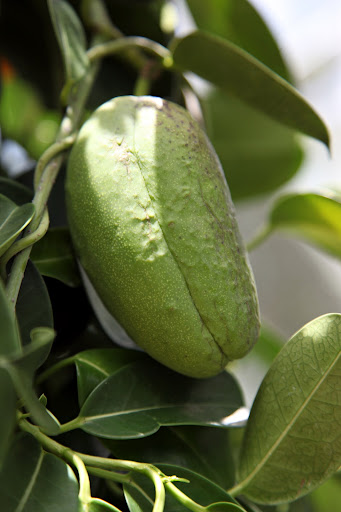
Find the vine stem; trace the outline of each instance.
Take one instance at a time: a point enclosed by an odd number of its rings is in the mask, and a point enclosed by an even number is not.
[[[39,428],[29,422],[25,419],[21,418],[19,421],[19,427],[24,431],[34,436],[44,449],[72,464],[78,461],[77,471],[81,461],[82,465],[89,466],[92,470],[97,469],[107,470],[105,476],[115,480],[117,478],[122,482],[122,475],[117,473],[117,470],[126,472],[128,475],[131,471],[143,474],[152,480],[155,488],[155,500],[153,512],[163,512],[165,501],[165,489],[163,484],[161,472],[155,467],[150,464],[136,462],[116,459],[109,459],[73,451],[69,448],[62,445],[41,432]],[[101,476],[104,476],[103,471],[101,471]],[[83,492],[87,492],[85,487]]]
[[[128,36],[94,46],[88,50],[87,54],[90,62],[93,62],[104,57],[121,51],[129,47],[140,48],[145,50],[155,55],[161,59],[164,67],[171,68],[173,63],[171,52],[166,48],[160,44],[147,38],[136,36]]]
[[[31,233],[39,227],[50,193],[56,179],[64,158],[60,153],[69,147],[81,120],[86,102],[98,70],[98,63],[94,63],[81,81],[71,95],[70,105],[67,108],[58,133],[56,143],[43,154],[37,165],[39,179],[33,200],[36,209],[34,217],[29,226],[29,231],[25,231],[26,234]],[[31,245],[20,252],[14,260],[6,288],[7,297],[15,310],[17,300],[20,288],[29,258],[31,253],[32,245]]]

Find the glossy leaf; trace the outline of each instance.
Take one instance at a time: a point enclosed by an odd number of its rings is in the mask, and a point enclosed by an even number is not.
[[[27,265],[22,285],[20,290],[16,307],[16,311],[23,345],[28,344],[31,339],[31,331],[37,327],[48,327],[53,328],[53,315],[52,308],[48,292],[44,281],[37,269],[30,260]]]
[[[33,261],[42,275],[58,279],[67,285],[72,286],[80,286],[80,279],[72,246],[70,235],[68,229],[64,228],[51,228],[42,239],[33,246],[31,257]]]
[[[118,508],[107,502],[97,498],[91,498],[89,502],[88,501],[84,507],[85,508],[79,508],[78,512],[82,512],[84,509],[84,512],[122,512]]]
[[[302,161],[302,152],[295,135],[290,129],[271,119],[267,116],[235,98],[227,95],[222,90],[215,90],[201,101],[207,133],[218,155],[225,173],[226,178],[234,200],[264,194],[276,189],[291,178],[298,170]]]
[[[340,396],[341,352],[341,314],[328,314],[314,320],[305,326],[290,339],[276,358],[261,385],[252,408],[245,435],[241,456],[238,487],[244,495],[259,503],[275,503],[292,501],[314,489],[335,472],[341,466],[341,445],[339,441],[341,410]]]
[[[205,32],[195,31],[187,36],[174,40],[171,46],[175,67],[183,71],[191,71],[195,73],[243,101],[249,105],[258,109],[277,121],[310,136],[317,138],[329,146],[329,137],[326,127],[321,119],[313,109],[299,93],[287,82],[245,51],[228,41]]]
[[[0,325],[1,335],[0,352],[0,356],[5,356],[12,355],[16,353],[20,352],[20,340],[15,317],[14,310],[11,306],[8,300],[4,286],[0,278]]]
[[[67,82],[71,83],[76,82],[82,78],[85,74],[89,65],[88,58],[86,52],[86,40],[83,27],[76,13],[69,3],[63,0],[48,0],[48,5],[55,32],[61,51],[66,71]]]
[[[16,423],[16,397],[12,382],[8,374],[4,369],[0,368],[0,419],[1,417],[0,426],[0,470],[5,455],[7,452]]]
[[[313,193],[307,193],[305,194],[290,194],[279,199],[274,205],[270,215],[269,224],[269,231],[279,230],[278,229],[301,236],[321,249],[341,259],[341,202],[333,197],[329,197]]]
[[[193,500],[202,506],[207,507],[218,502],[224,502],[239,505],[225,490],[209,480],[187,469],[177,466],[169,464],[159,464],[158,467],[165,475],[171,476],[175,475],[180,478],[186,479],[190,483],[184,482],[174,482],[174,485]],[[132,512],[139,510],[146,512],[151,512],[154,499],[154,488],[150,480],[144,477],[134,475],[134,480],[141,490],[137,489],[130,485],[124,485],[125,496],[130,510]],[[185,506],[175,499],[166,488],[166,497],[165,512],[183,512]],[[231,512],[239,512],[238,507],[236,510],[231,508]],[[243,511],[242,507],[239,511]]]
[[[56,419],[45,407],[38,399],[33,388],[33,379],[35,370],[41,366],[46,359],[50,351],[55,333],[52,329],[42,327],[33,330],[31,334],[32,342],[24,348],[22,355],[10,359],[6,361],[5,366],[12,380],[18,396],[23,402],[25,407],[29,412],[35,421],[47,434],[54,435],[58,433],[60,425]]]
[[[222,502],[218,502],[210,505],[206,508],[207,511],[214,512],[245,512],[245,509],[238,505],[232,503]]]
[[[289,72],[281,54],[278,46],[269,29],[259,14],[250,2],[246,0],[211,0],[208,2],[205,0],[187,0],[187,2],[198,28],[210,32],[215,35],[223,37],[251,54],[285,79],[291,82],[290,72]]]
[[[224,419],[238,409],[242,404],[242,398],[238,387],[232,376],[227,373],[223,373],[211,379],[199,380],[188,378],[174,372],[150,360],[133,363],[104,380],[88,397],[81,408],[79,420],[81,428],[91,434],[111,439],[129,439],[143,437],[157,431],[161,425],[210,425],[223,426]]]
[[[77,353],[74,359],[77,372],[78,396],[80,407],[88,396],[95,388],[99,384],[108,377],[123,367],[141,358],[148,359],[143,352],[132,350],[111,348],[109,349],[92,349]]]
[[[27,187],[13,180],[4,177],[0,177],[0,194],[5,196],[9,199],[15,203],[19,206],[32,201],[33,195],[32,191]]]
[[[28,203],[18,207],[13,201],[2,195],[0,195],[0,256],[4,253],[24,228],[28,225],[34,214],[35,209],[33,203]]]
[[[21,433],[15,437],[0,474],[0,509],[7,512],[45,512],[49,510],[61,510],[65,512],[77,512],[78,494],[78,485],[77,480],[70,466],[55,456],[42,450],[38,442],[30,435]]]
[[[142,439],[118,441],[112,440],[104,441],[105,445],[109,448],[114,456],[121,459],[136,460],[151,463],[157,466],[161,463],[168,463],[187,468],[211,480],[222,487],[227,488],[232,486],[235,480],[234,471],[234,463],[231,452],[231,447],[229,441],[229,430],[210,427],[200,427],[187,426],[183,427],[164,427],[154,434]]]

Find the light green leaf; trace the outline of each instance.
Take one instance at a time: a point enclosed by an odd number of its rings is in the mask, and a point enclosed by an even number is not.
[[[296,135],[293,131],[277,122],[234,97],[228,95],[217,88],[201,101],[207,133],[220,159],[232,196],[234,200],[255,196],[273,191],[291,178],[298,170],[302,161],[302,151],[298,143]]]
[[[183,376],[164,367],[151,360],[143,360],[130,364],[109,377],[96,387],[83,404],[77,423],[82,429],[91,434],[110,439],[129,439],[138,438],[153,434],[162,425],[207,425],[224,426],[224,419],[230,415],[242,406],[242,398],[239,388],[232,376],[227,373],[223,373],[210,379],[193,379]]]
[[[88,395],[95,389],[95,387],[108,377],[123,367],[139,359],[148,357],[143,352],[129,349],[104,348],[102,349],[90,349],[79,353],[75,355],[74,360],[76,366],[77,374],[78,398],[81,407]]]
[[[0,469],[2,465],[5,454],[6,455],[15,426],[16,422],[16,397],[12,382],[8,374],[4,369],[0,368],[0,419],[1,417],[0,426]]]
[[[16,311],[22,342],[24,345],[29,343],[31,339],[31,330],[37,327],[48,327],[53,328],[53,315],[52,308],[48,292],[44,281],[40,274],[32,262],[33,261],[29,261],[25,271],[24,277],[19,294],[16,307]]]
[[[86,39],[83,27],[76,13],[69,3],[63,0],[48,0],[48,5],[54,28],[61,51],[66,71],[66,82],[71,84],[80,80],[85,74],[89,65],[89,61],[86,52]]]
[[[31,435],[19,433],[15,438],[9,451],[0,474],[0,509],[7,512],[44,512],[55,510],[66,512],[77,512],[78,502],[78,482],[70,466],[55,456],[42,450],[38,442]]]
[[[42,275],[58,279],[69,286],[79,286],[81,281],[77,267],[70,236],[68,229],[64,228],[51,228],[41,240],[34,245],[31,254],[31,258]]]
[[[245,512],[245,509],[235,504],[226,502],[218,502],[212,504],[207,507],[206,508],[207,511],[212,512]]]
[[[278,46],[269,29],[259,14],[250,2],[245,0],[200,0],[187,0],[190,9],[198,28],[224,38],[251,54],[285,79],[291,81],[290,73],[281,54]]]
[[[11,306],[8,300],[4,286],[0,278],[0,331],[1,335],[0,352],[0,356],[5,356],[12,355],[16,353],[20,352],[21,346],[18,329],[17,328],[14,310]]]
[[[232,43],[222,38],[200,31],[195,31],[187,36],[174,40],[171,47],[175,67],[183,71],[191,71],[195,73],[243,101],[249,105],[258,109],[277,121],[322,141],[329,147],[329,136],[326,127],[321,119],[313,109],[299,93],[286,81],[248,53]]]
[[[297,235],[301,236],[310,242],[334,256],[341,258],[341,202],[335,198],[313,193],[307,193],[303,194],[290,194],[279,199],[275,204],[270,214],[269,223],[267,231],[269,233],[275,230],[282,230]]]
[[[84,512],[122,512],[118,508],[107,502],[101,499],[96,498],[92,498],[85,504],[84,508],[80,508],[78,512],[80,512],[84,510]]]
[[[236,489],[257,503],[271,504],[292,501],[306,494],[318,486],[336,471],[341,466],[341,445],[339,441],[341,410],[340,394],[341,356],[341,314],[328,314],[313,320],[294,335],[287,343],[276,358],[261,385],[253,405],[248,423],[242,448],[239,472],[239,483]]]
[[[28,203],[21,206],[18,206],[12,201],[6,197],[0,194],[0,256],[4,253],[21,232],[30,222],[34,214],[35,209],[33,203]]]

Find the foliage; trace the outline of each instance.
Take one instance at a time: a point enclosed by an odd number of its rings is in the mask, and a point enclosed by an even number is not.
[[[338,469],[341,465],[340,430],[341,314],[333,313],[312,320],[281,347],[278,337],[264,326],[255,352],[269,367],[246,422],[239,419],[245,410],[239,383],[228,371],[209,379],[198,380],[183,376],[161,366],[141,351],[115,347],[93,314],[82,285],[67,225],[64,204],[64,164],[81,124],[95,107],[114,96],[128,94],[161,96],[183,105],[194,115],[192,96],[201,107],[201,119],[224,167],[234,200],[277,193],[278,188],[298,171],[303,153],[297,132],[310,136],[329,146],[329,133],[322,119],[294,87],[292,76],[266,24],[247,0],[186,1],[198,28],[184,37],[174,37],[173,10],[166,1],[122,2],[49,0],[23,3],[21,16],[36,14],[24,45],[13,39],[9,20],[17,18],[15,3],[3,5],[0,121],[3,139],[16,139],[37,161],[34,170],[14,179],[2,168],[0,179],[0,507],[7,511],[106,511],[155,512],[184,510],[222,512],[258,511],[269,505],[287,504],[289,510],[327,510],[325,503],[339,502]],[[268,221],[249,245],[250,250],[273,232],[286,230],[340,259],[341,255],[341,206],[337,194],[306,193],[277,197],[268,216]],[[29,69],[33,54],[44,71],[50,63],[63,62],[64,77],[57,73],[58,66],[50,64],[47,85],[35,67]],[[209,82],[209,93],[199,92],[187,74],[189,70]]]

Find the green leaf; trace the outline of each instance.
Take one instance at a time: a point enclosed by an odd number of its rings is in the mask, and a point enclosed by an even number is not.
[[[4,177],[0,177],[0,194],[5,196],[11,200],[19,206],[32,201],[33,197],[33,193],[31,189],[15,181]]]
[[[183,482],[174,482],[174,485],[193,500],[202,506],[207,507],[218,502],[224,502],[239,505],[225,490],[209,480],[187,469],[177,466],[169,464],[159,464],[158,467],[164,474],[170,476],[174,475],[189,481],[189,483]],[[154,487],[150,480],[142,476],[134,475],[134,481],[141,489],[137,489],[130,485],[124,485],[124,492],[129,508],[131,512],[142,510],[148,512],[152,510],[152,505],[154,501]],[[165,512],[184,512],[184,505],[178,501],[166,491],[166,497]],[[243,507],[235,511],[243,511]]]
[[[214,512],[245,512],[245,509],[237,505],[232,503],[222,502],[218,502],[212,504],[207,507],[206,508],[207,511]]]
[[[14,354],[20,352],[21,345],[15,317],[14,310],[11,306],[8,300],[4,286],[0,278],[0,325],[1,335],[0,352],[0,356],[6,356]]]
[[[222,487],[227,488],[232,486],[235,481],[234,466],[229,439],[229,430],[210,427],[201,427],[186,426],[182,427],[164,427],[151,436],[141,439],[118,441],[105,439],[104,444],[109,448],[114,456],[121,459],[136,460],[153,464],[157,466],[161,463],[168,463],[189,469],[211,480]]]
[[[176,373],[151,360],[147,361],[142,360],[131,364],[109,377],[96,387],[94,391],[87,398],[80,411],[79,420],[80,427],[88,433],[111,439],[126,439],[139,438],[156,432],[161,425],[207,425],[224,426],[224,419],[230,415],[242,406],[242,398],[238,387],[232,376],[227,373],[223,373],[213,378],[202,380],[195,380]]]
[[[33,388],[34,371],[43,364],[49,354],[55,334],[52,329],[41,327],[33,330],[31,334],[32,342],[24,348],[22,355],[11,358],[4,362],[4,366],[10,375],[19,398],[23,401],[24,405],[35,421],[47,434],[54,435],[58,433],[60,426],[58,421],[45,407],[38,399]]]
[[[305,326],[290,339],[273,362],[259,389],[251,411],[242,448],[239,476],[240,483],[236,489],[254,501],[267,504],[292,501],[314,489],[335,472],[341,466],[341,446],[339,442],[341,409],[339,397],[340,391],[341,355],[341,314],[328,314],[314,320]]]
[[[48,0],[48,5],[55,32],[61,51],[64,62],[66,73],[66,82],[70,84],[77,82],[85,75],[89,65],[89,61],[86,52],[86,39],[83,27],[76,13],[69,3],[63,0]]]
[[[291,81],[290,73],[281,54],[278,46],[269,29],[253,5],[246,0],[209,0],[187,0],[187,2],[198,28],[224,38],[251,54],[285,79]]]
[[[1,417],[0,426],[0,469],[5,455],[6,455],[10,441],[12,435],[16,424],[16,397],[12,382],[8,374],[4,369],[0,368],[0,419]]]
[[[33,203],[28,203],[21,206],[18,206],[12,201],[6,197],[0,194],[0,256],[4,253],[21,232],[30,222],[34,214],[35,209]]]
[[[111,348],[109,349],[92,349],[81,352],[75,355],[74,359],[76,367],[77,375],[78,397],[80,406],[82,406],[85,400],[94,388],[108,377],[116,372],[123,367],[139,359],[148,358],[143,352],[132,350]]]
[[[20,290],[16,307],[17,317],[23,345],[30,343],[31,338],[31,330],[37,327],[48,327],[53,328],[53,315],[52,308],[48,292],[44,281],[33,263],[29,261],[27,266],[22,284]]]
[[[225,173],[226,178],[234,200],[255,196],[273,191],[291,178],[298,170],[302,161],[302,151],[297,141],[296,135],[291,130],[251,107],[217,89],[201,100],[207,133],[218,155]]]
[[[297,91],[287,82],[245,51],[233,44],[223,39],[201,31],[195,31],[187,36],[177,39],[172,43],[171,48],[175,67],[183,71],[192,71],[253,107],[258,109],[277,121],[322,141],[329,147],[329,137],[326,127],[320,117]]]
[[[61,510],[65,512],[77,512],[78,494],[78,485],[77,480],[70,466],[55,456],[42,450],[38,442],[30,435],[21,433],[17,435],[13,442],[0,474],[0,509],[7,512],[43,512],[55,510]]]
[[[41,240],[34,245],[31,254],[31,258],[42,275],[58,279],[69,286],[79,286],[81,282],[72,246],[71,238],[67,228],[51,228]]]
[[[84,509],[84,512],[121,512],[120,509],[105,501],[97,498],[91,498],[87,503],[84,508],[80,508],[78,512],[80,512]]]
[[[341,258],[341,202],[334,198],[313,193],[306,193],[304,194],[289,194],[279,199],[275,204],[270,214],[269,225],[267,229],[270,232],[279,229],[297,235],[301,236],[310,242],[334,256]]]

